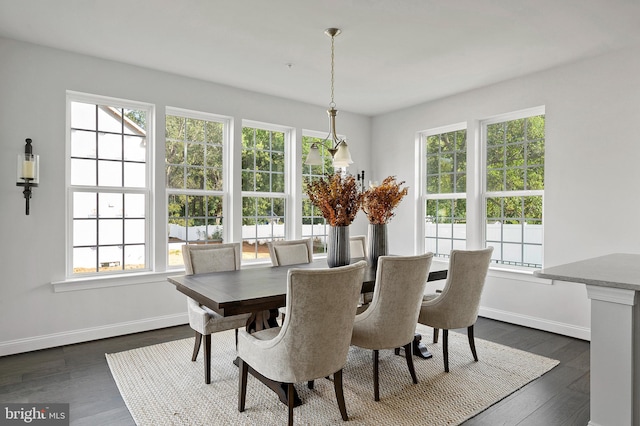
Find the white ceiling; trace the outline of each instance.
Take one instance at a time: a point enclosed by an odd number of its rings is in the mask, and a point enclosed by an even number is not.
[[[0,0],[0,36],[160,70],[324,106],[330,102],[330,39],[323,32],[329,26],[343,29],[335,42],[335,100],[338,110],[374,115],[457,93],[640,43],[640,1],[634,0],[218,0]]]

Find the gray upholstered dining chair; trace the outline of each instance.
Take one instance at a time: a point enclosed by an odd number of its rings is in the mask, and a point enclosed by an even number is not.
[[[374,401],[379,401],[379,373],[378,369],[379,349],[394,349],[404,347],[406,361],[413,383],[417,383],[412,357],[412,344],[421,303],[432,259],[433,252],[421,255],[413,256],[380,256],[378,263],[373,298],[369,308],[355,317],[351,344],[364,348],[373,350]]]
[[[357,258],[366,258],[366,235],[356,235],[354,236],[350,236],[349,240],[350,242],[350,256],[352,259]]]
[[[292,240],[279,240],[271,241],[267,243],[269,250],[270,258],[274,266],[281,266],[308,263],[313,262],[313,243],[311,238],[306,239]]]
[[[204,349],[204,361],[205,383],[209,384],[211,379],[211,333],[234,329],[236,330],[236,346],[238,337],[238,329],[246,326],[250,314],[244,314],[225,317],[202,305],[193,299],[188,297],[187,302],[190,327],[195,331],[195,340],[192,361],[196,361],[203,338],[205,342]],[[227,243],[225,244],[190,245],[182,245],[182,252],[185,268],[185,274],[190,275],[214,272],[230,271],[240,269],[241,261],[241,243]]]
[[[294,383],[307,381],[309,388],[313,389],[313,380],[333,375],[335,393],[342,419],[348,420],[342,386],[342,370],[347,360],[357,303],[367,262],[361,261],[351,265],[325,269],[289,269],[287,281],[287,293],[286,314],[283,326],[264,330],[251,334],[242,329],[239,334],[238,351],[240,373],[239,380],[238,411],[243,412],[245,408],[248,366],[270,380],[287,384],[289,425],[293,425]]]
[[[449,261],[449,265],[446,283],[440,294],[424,295],[418,322],[434,328],[433,342],[437,344],[439,329],[443,329],[443,355],[445,372],[449,372],[448,351],[448,330],[452,329],[467,328],[468,340],[474,360],[478,361],[474,338],[474,325],[477,319],[481,296],[492,255],[493,247],[480,250],[452,250]]]
[[[313,262],[313,242],[311,238],[306,239],[292,240],[278,240],[267,242],[271,261],[273,266],[282,266],[309,263]],[[285,311],[285,307],[280,307],[279,312],[284,322]]]

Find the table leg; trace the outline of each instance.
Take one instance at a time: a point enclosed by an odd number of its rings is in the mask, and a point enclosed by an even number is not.
[[[278,327],[280,325],[277,323],[278,309],[272,309],[253,313],[252,313],[247,322],[246,330],[250,333],[270,328]]]
[[[413,354],[421,358],[426,359],[432,358],[432,355],[427,348],[421,341],[422,339],[422,335],[418,333],[415,333],[413,342],[412,344]]]
[[[426,359],[432,358],[432,355],[427,348],[421,341],[422,335],[418,333],[415,333],[414,338],[412,342],[412,354],[421,358]],[[400,355],[400,350],[403,348],[395,348],[395,355]]]

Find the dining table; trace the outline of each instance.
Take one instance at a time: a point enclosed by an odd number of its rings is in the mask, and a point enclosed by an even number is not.
[[[312,269],[317,268],[329,268],[325,259],[321,258],[309,263],[281,266],[261,266],[247,267],[231,271],[171,276],[166,279],[175,286],[177,290],[222,316],[229,316],[248,313],[251,315],[247,322],[246,329],[251,332],[278,326],[277,322],[278,308],[286,306],[287,278],[289,269],[294,268]],[[368,265],[364,271],[361,293],[374,292],[376,277],[376,266]],[[280,384],[270,383],[268,379],[251,370],[251,374],[266,384],[277,393],[283,403],[287,404],[286,385],[284,389]],[[412,347],[414,355],[423,358],[431,358],[431,354],[421,340],[422,336],[416,332]],[[443,280],[447,278],[447,266],[432,265],[427,281]],[[353,263],[363,259],[355,258],[350,261]],[[301,402],[296,396],[296,406]]]

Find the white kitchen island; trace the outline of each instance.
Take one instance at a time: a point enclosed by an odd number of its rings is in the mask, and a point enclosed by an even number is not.
[[[590,417],[589,426],[640,426],[640,312],[638,291],[640,293],[640,254],[611,254],[604,256],[543,269],[534,274],[540,277],[548,279],[586,284],[588,296],[591,301],[590,392]]]

